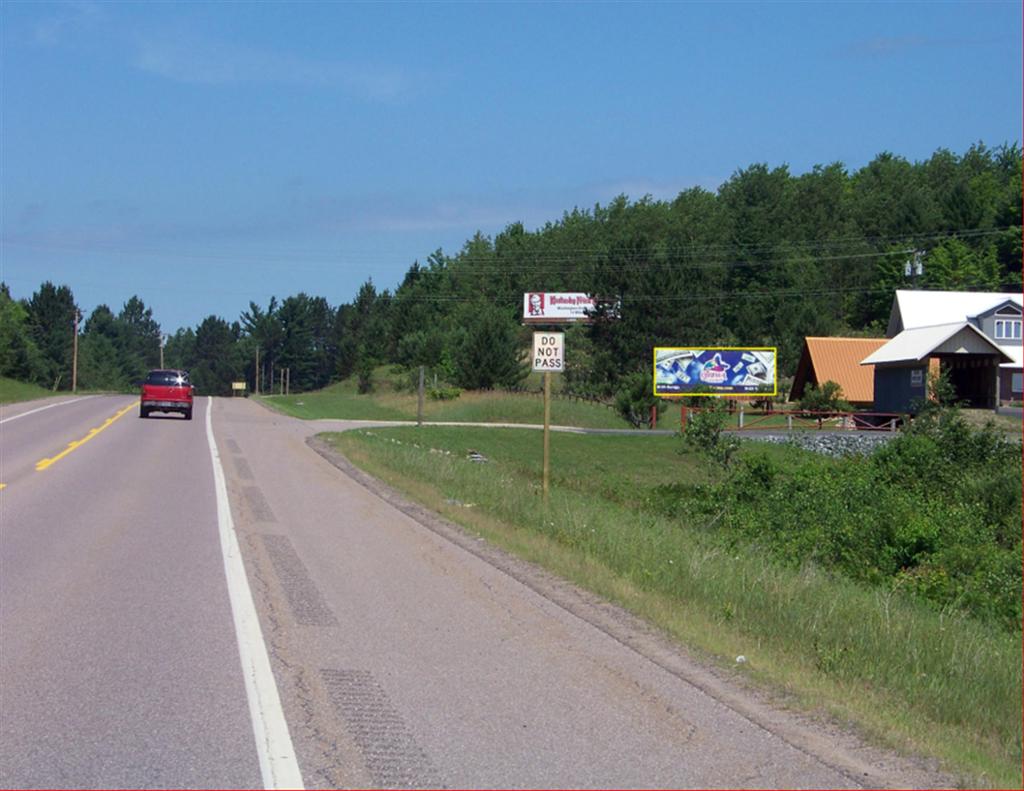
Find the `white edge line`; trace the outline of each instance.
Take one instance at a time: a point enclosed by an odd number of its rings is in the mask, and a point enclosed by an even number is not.
[[[96,396],[82,396],[44,406],[0,420],[0,424],[6,423],[46,410],[57,407],[79,402]]]
[[[266,789],[304,789],[303,781],[287,726],[246,574],[230,510],[225,479],[212,429],[213,397],[207,397],[206,432],[212,462],[217,503],[218,522],[228,590],[233,615],[241,662],[263,782]]]

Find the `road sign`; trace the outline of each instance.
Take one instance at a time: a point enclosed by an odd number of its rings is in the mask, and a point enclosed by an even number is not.
[[[558,332],[535,332],[533,338],[532,370],[536,372],[562,372],[564,368],[564,333]]]

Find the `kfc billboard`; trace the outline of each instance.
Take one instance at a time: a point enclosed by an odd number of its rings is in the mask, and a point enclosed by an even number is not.
[[[540,292],[524,293],[523,308],[523,323],[546,324],[557,324],[579,322],[590,322],[592,312],[596,306],[596,300],[587,294],[574,292],[564,293]]]

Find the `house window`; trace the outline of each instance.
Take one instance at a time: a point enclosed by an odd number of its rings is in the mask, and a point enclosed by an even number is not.
[[[1001,320],[997,319],[995,322],[995,340],[1020,340],[1022,337],[1022,320]]]
[[[1011,380],[1011,390],[1013,394],[1019,394],[1024,393],[1024,373],[1012,373]]]

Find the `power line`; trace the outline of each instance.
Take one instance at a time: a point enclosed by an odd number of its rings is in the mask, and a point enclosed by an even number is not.
[[[823,248],[857,244],[866,245],[892,245],[960,238],[974,239],[1000,235],[1018,226],[1005,226],[991,229],[959,229],[928,234],[911,234],[888,237],[853,236],[822,240],[784,241],[769,245],[745,245],[735,242],[707,244],[679,244],[655,242],[642,251],[623,250],[613,242],[603,247],[556,247],[535,251],[520,249],[514,252],[531,260],[512,265],[519,268],[536,267],[550,262],[570,264],[598,260],[606,256],[675,255],[708,256],[715,252],[742,255],[755,255],[766,252],[779,252],[781,248],[790,255],[798,254],[800,248]],[[252,254],[217,254],[170,250],[106,243],[69,243],[41,242],[23,239],[1,239],[0,245],[42,250],[143,256],[252,265],[262,263],[271,265],[353,267],[377,263],[392,263],[395,258],[360,254],[356,260],[344,261],[342,255],[331,251],[282,251],[278,255]],[[491,246],[486,254],[478,255],[462,251],[444,256],[446,263],[485,260],[507,268],[508,260],[501,261],[513,252]],[[875,256],[904,252],[887,250],[831,256],[815,256],[820,260]],[[771,261],[722,260],[711,262],[715,265],[757,265]],[[541,238],[534,233],[531,238]]]

